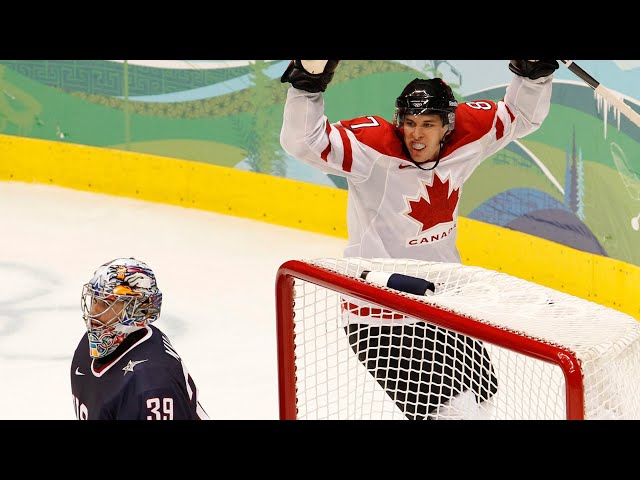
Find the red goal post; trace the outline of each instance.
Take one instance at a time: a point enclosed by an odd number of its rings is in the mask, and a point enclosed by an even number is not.
[[[331,258],[308,260],[291,260],[282,264],[276,274],[276,304],[280,419],[402,419],[409,418],[548,419],[619,419],[640,418],[640,323],[624,313],[499,272],[477,267],[402,259]],[[363,270],[399,273],[429,280],[437,286],[432,295],[419,296],[376,285],[359,278]],[[393,358],[407,356],[395,364]]]

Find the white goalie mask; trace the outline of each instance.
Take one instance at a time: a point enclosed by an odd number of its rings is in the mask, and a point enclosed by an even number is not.
[[[132,258],[118,258],[99,266],[91,280],[83,286],[81,301],[82,314],[88,333],[90,356],[94,358],[105,357],[115,350],[129,334],[144,327],[159,318],[162,301],[162,294],[157,286],[155,275],[149,266],[143,262]]]

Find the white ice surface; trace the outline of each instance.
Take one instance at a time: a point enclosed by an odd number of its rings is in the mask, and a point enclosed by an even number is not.
[[[155,272],[163,297],[162,314],[155,324],[166,333],[185,362],[199,389],[202,404],[212,419],[278,419],[277,361],[275,311],[275,273],[285,260],[300,258],[341,257],[347,240],[209,212],[43,185],[0,181],[0,380],[3,388],[0,397],[0,419],[74,419],[70,382],[70,364],[74,349],[85,332],[80,310],[81,288],[100,264],[119,256],[133,256],[148,263]]]

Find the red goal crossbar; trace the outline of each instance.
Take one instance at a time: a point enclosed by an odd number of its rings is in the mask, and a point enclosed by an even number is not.
[[[566,388],[566,419],[585,419],[584,387],[580,363],[572,351],[529,337],[517,332],[466,317],[365,282],[303,261],[289,260],[282,264],[276,272],[276,303],[279,403],[280,420],[297,420],[296,356],[294,326],[294,280],[299,279],[342,294],[348,295],[462,334],[556,365],[561,368],[564,375]]]

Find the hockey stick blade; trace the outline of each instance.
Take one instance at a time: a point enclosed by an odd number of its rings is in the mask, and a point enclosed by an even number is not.
[[[620,98],[611,91],[605,87],[579,66],[571,60],[560,60],[567,68],[591,87],[597,93],[602,97],[607,100],[608,103],[613,106],[635,124],[640,128],[640,115],[635,111]]]

